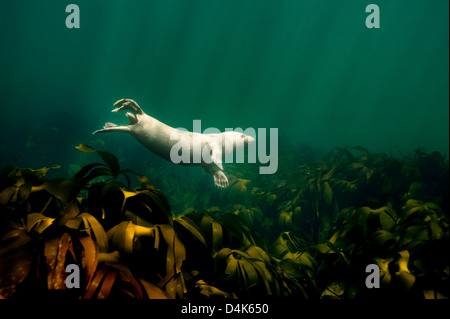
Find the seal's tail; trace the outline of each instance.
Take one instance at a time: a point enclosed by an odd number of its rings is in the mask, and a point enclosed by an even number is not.
[[[113,132],[117,132],[130,133],[131,131],[130,127],[128,126],[119,126],[113,123],[108,122],[108,123],[105,124],[103,129],[99,130],[96,131],[92,133],[94,135],[98,133]]]

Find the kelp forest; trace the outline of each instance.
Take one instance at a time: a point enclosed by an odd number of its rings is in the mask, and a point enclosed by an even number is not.
[[[271,296],[291,296],[301,299],[362,299],[375,298],[440,299],[449,297],[449,162],[442,154],[419,149],[408,155],[373,153],[363,147],[337,148],[317,160],[307,156],[299,158],[298,154],[308,154],[307,148],[292,152],[280,152],[278,173],[273,175],[260,175],[254,164],[224,164],[231,187],[222,190],[195,180],[183,179],[173,173],[173,163],[139,172],[122,166],[116,155],[81,143],[77,148],[91,163],[78,168],[68,177],[59,166],[36,168],[3,167],[0,171],[0,299],[48,298],[69,299],[236,299]],[[370,289],[366,286],[368,264],[379,267],[380,288]],[[80,274],[79,289],[69,289],[66,282],[70,273],[65,270],[68,265],[76,265]],[[48,178],[49,172],[62,174],[59,178]]]

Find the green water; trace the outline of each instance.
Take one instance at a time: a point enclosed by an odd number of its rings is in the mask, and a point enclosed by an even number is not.
[[[107,136],[100,141],[90,134],[108,121],[125,124],[128,120],[121,114],[111,114],[112,104],[122,97],[135,99],[147,113],[170,125],[192,129],[192,119],[202,119],[202,127],[216,127],[222,130],[228,127],[278,127],[280,137],[326,151],[335,147],[361,145],[373,151],[394,152],[409,152],[419,147],[448,154],[449,134],[449,39],[448,0],[394,1],[374,1],[380,8],[381,29],[368,29],[365,24],[367,1],[257,0],[191,0],[101,1],[73,0],[80,7],[80,29],[69,29],[65,26],[67,1],[25,1],[0,0],[1,141],[0,146],[0,163],[37,167],[75,162],[79,155],[73,146],[83,143],[100,143],[103,149],[119,153],[118,146],[125,142],[144,158],[149,152],[127,137]]]
[[[377,301],[448,297],[449,241],[449,0],[39,0],[0,0],[0,298],[54,300],[83,297],[129,298],[144,286],[153,291],[150,297],[175,296],[201,301],[209,292],[228,297],[297,296],[285,302],[299,311],[297,299],[368,299]],[[91,135],[106,123],[129,124],[123,113],[111,113],[114,102],[124,97],[136,100],[146,113],[172,126],[192,130],[193,120],[202,120],[202,128],[278,128],[278,171],[272,175],[259,174],[260,163],[223,163],[230,186],[224,189],[214,185],[212,176],[197,167],[175,165],[156,156],[128,135],[118,133]],[[81,289],[61,290],[65,265],[74,261],[83,268]],[[380,8],[380,29],[366,28],[366,6],[374,1]],[[66,28],[66,5],[76,3],[80,10],[80,28]],[[383,289],[368,289],[368,266],[379,268]],[[118,265],[102,263],[105,251],[122,254]],[[110,153],[83,152],[75,148],[80,142]],[[164,304],[164,316],[179,309]],[[270,315],[289,307],[270,308]],[[16,169],[7,165],[41,170]],[[402,316],[410,305],[401,306]]]

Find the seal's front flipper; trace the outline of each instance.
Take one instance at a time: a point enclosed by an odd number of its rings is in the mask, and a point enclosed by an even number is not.
[[[215,143],[210,143],[209,145],[211,149],[211,159],[213,163],[217,165],[217,167],[221,170],[223,170],[222,159],[222,150],[218,143],[217,143],[213,142]]]
[[[229,183],[227,178],[223,171],[217,168],[217,166],[213,164],[207,166],[203,166],[204,170],[213,176],[214,180],[214,182],[218,187],[225,188],[229,186]]]
[[[128,126],[117,126],[116,124],[107,122],[109,123],[107,123],[105,124],[103,129],[99,130],[96,131],[92,133],[93,135],[98,133],[111,132],[117,132],[130,133],[131,131],[130,127]]]
[[[215,184],[219,187],[224,188],[228,187],[230,185],[226,176],[223,172],[222,170],[218,170],[214,172],[213,176]]]
[[[144,114],[144,113],[141,108],[134,100],[130,99],[122,99],[114,103],[114,106],[118,107],[111,112],[117,112],[123,110],[131,110],[133,113],[138,114]]]

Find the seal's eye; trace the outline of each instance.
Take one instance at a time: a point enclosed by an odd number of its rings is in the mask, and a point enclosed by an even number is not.
[[[243,134],[242,133],[241,138],[245,138],[245,135]]]

